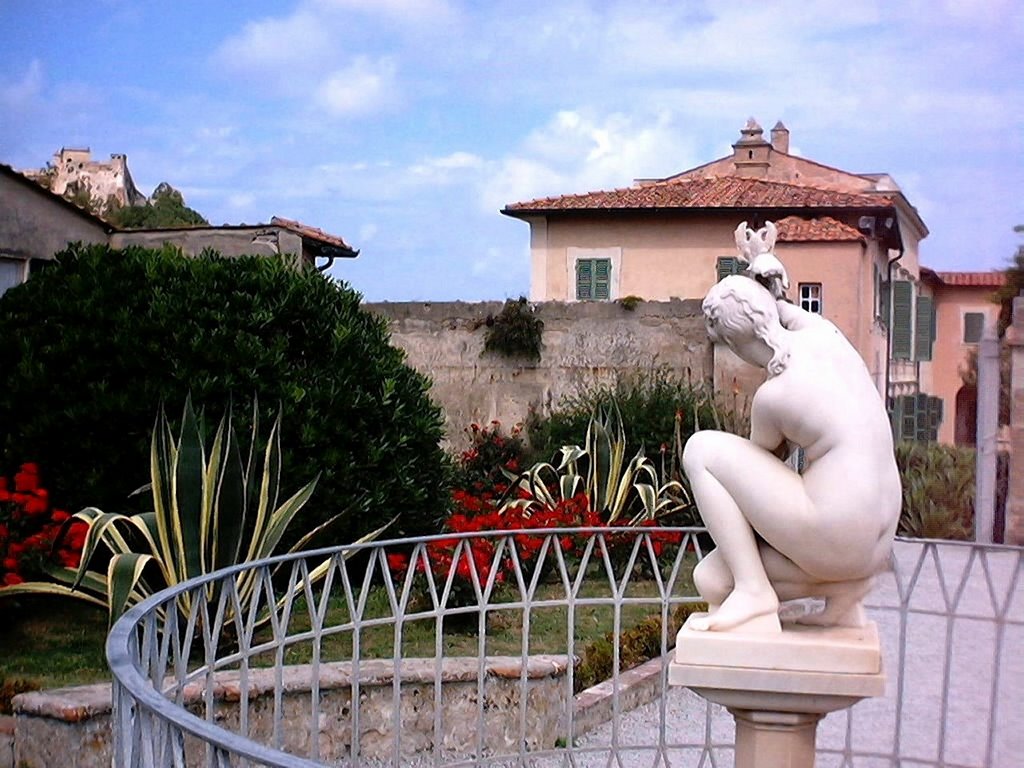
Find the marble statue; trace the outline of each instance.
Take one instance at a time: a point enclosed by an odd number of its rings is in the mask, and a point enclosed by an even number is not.
[[[832,323],[783,299],[789,276],[772,251],[776,234],[773,224],[753,233],[743,225],[741,252],[749,266],[746,275],[727,276],[710,290],[702,304],[709,334],[715,342],[725,344],[743,360],[767,370],[767,378],[752,397],[750,438],[712,430],[695,433],[685,445],[683,463],[696,504],[716,547],[693,572],[696,587],[709,605],[708,614],[690,623],[692,630],[779,633],[779,602],[809,597],[824,599],[824,609],[797,620],[826,627],[863,627],[866,621],[862,601],[876,574],[887,566],[901,506],[901,488],[885,406],[860,355]],[[799,474],[782,460],[797,447],[804,450],[805,468]]]

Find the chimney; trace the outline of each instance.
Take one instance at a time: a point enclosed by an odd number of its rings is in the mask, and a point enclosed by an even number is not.
[[[771,130],[771,144],[774,150],[783,153],[789,154],[789,131],[780,119]]]
[[[764,177],[767,173],[770,163],[769,154],[772,146],[764,139],[762,128],[752,116],[747,120],[746,124],[741,130],[741,138],[733,145],[736,174],[743,177]]]

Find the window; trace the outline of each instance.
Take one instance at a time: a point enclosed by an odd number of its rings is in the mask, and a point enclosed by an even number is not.
[[[611,260],[604,258],[596,259],[579,259],[576,263],[576,300],[610,300],[610,292]]]
[[[891,321],[890,316],[890,284],[885,273],[876,267],[874,285],[874,303],[876,319],[883,325],[888,327]]]
[[[821,315],[822,313],[822,285],[819,283],[800,283],[798,290],[800,307],[806,311]]]
[[[9,289],[23,282],[24,274],[24,261],[17,259],[8,259],[0,258],[0,296]]]
[[[716,263],[716,281],[719,281],[725,277],[732,275],[738,274],[744,270],[742,263],[736,257],[719,257]]]
[[[983,333],[985,316],[982,312],[968,312],[963,314],[963,342],[967,344],[976,344],[980,342]]]

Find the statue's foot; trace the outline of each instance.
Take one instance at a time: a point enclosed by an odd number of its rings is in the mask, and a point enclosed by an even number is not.
[[[777,596],[770,589],[762,593],[751,593],[734,589],[718,608],[706,616],[693,619],[689,622],[690,628],[697,631],[731,631],[754,634],[769,634],[781,632],[781,625],[778,614],[779,604]]]

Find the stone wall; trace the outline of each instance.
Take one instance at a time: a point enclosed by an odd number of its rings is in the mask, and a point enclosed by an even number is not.
[[[432,379],[431,397],[445,410],[448,439],[456,445],[464,438],[464,431],[472,422],[486,423],[496,419],[507,425],[525,421],[532,409],[543,414],[559,404],[560,399],[596,382],[614,382],[616,378],[663,366],[682,375],[687,371],[697,383],[711,378],[713,348],[707,337],[698,300],[675,300],[666,302],[641,302],[632,311],[617,303],[573,303],[547,302],[536,305],[538,317],[544,322],[542,356],[536,363],[483,352],[487,319],[501,312],[502,302],[464,303],[366,303],[365,308],[388,319],[394,344],[406,351],[409,364]]]
[[[481,731],[486,755],[515,754],[519,750],[520,696],[526,695],[526,749],[553,749],[564,733],[570,698],[567,690],[567,656],[528,656],[525,671],[520,657],[486,657],[483,674],[483,728],[478,728],[478,660],[474,658],[445,658],[441,666],[441,733],[434,732],[436,665],[434,659],[403,659],[399,665],[399,703],[400,749],[403,759],[439,752],[441,760],[474,755]],[[15,697],[14,764],[18,768],[108,768],[111,764],[111,685],[99,684],[28,693]],[[285,666],[281,678],[281,749],[294,755],[309,756],[312,739],[318,742],[321,762],[336,763],[350,759],[353,737],[352,710],[352,664],[338,661],[319,665],[320,715],[316,724],[310,718],[311,665]],[[364,759],[388,761],[394,754],[394,662],[390,660],[364,660],[359,667],[359,754]],[[273,738],[276,673],[272,668],[248,671],[249,735],[256,742],[271,746]],[[237,671],[216,673],[214,687],[215,723],[229,731],[239,732],[241,690]],[[189,684],[184,691],[185,707],[202,718],[205,685]],[[205,746],[190,736],[183,741],[187,766],[206,765]]]

